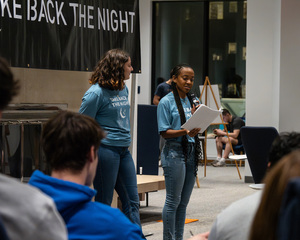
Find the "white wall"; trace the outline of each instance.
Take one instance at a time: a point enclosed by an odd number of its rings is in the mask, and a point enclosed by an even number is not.
[[[275,37],[277,36],[278,28],[276,25],[278,16],[276,13],[277,0],[266,0],[262,1],[258,0],[252,0],[247,2],[248,7],[247,12],[247,42],[246,77],[246,121],[247,125],[258,126],[278,126],[278,114],[275,108],[273,108],[274,105],[278,106],[279,97],[278,94],[279,69],[278,58],[279,45]]]
[[[129,95],[128,97],[130,102],[131,112],[130,117],[131,133],[132,143],[129,149],[131,152],[135,164],[136,166],[137,160],[137,113],[137,78],[138,80],[137,74],[131,74],[131,75],[130,79],[126,81],[126,87],[127,85],[129,91]],[[132,117],[133,115],[133,119]]]
[[[300,15],[298,10],[300,9],[300,0],[281,0],[281,40],[280,49],[281,53],[280,64],[280,101],[279,108],[280,106],[279,119],[279,127],[280,131],[300,131],[300,126],[299,122],[300,112],[299,104],[300,98],[300,69],[299,65],[300,49],[300,30],[299,26],[300,20]]]
[[[300,8],[300,2],[297,0],[248,0],[247,31],[247,35],[246,88],[246,121],[247,125],[258,126],[275,126],[279,132],[288,131],[300,131],[300,125],[298,122],[300,115],[298,104],[300,97],[299,91],[300,87],[300,83],[299,79],[300,73],[299,62],[298,58],[300,51],[300,30],[298,26],[300,21],[300,16],[298,12]],[[249,168],[245,170],[245,176],[252,176]]]
[[[250,0],[248,4],[247,29],[247,52],[246,75],[247,80],[246,91],[246,119],[247,125],[260,126],[273,126],[277,128],[279,132],[286,131],[300,131],[300,125],[298,122],[300,115],[298,104],[300,97],[299,91],[300,87],[300,83],[299,79],[300,73],[299,62],[298,58],[300,51],[300,30],[297,26],[300,21],[300,16],[297,11],[300,7],[300,2],[296,0]]]
[[[140,7],[140,24],[141,46],[141,74],[138,75],[138,79],[137,84],[140,88],[140,92],[137,96],[138,102],[140,104],[151,104],[151,72],[152,38],[152,0],[143,0],[139,1]]]
[[[68,110],[78,112],[81,102],[82,97],[86,91],[90,86],[88,82],[91,72],[66,71],[50,70],[42,69],[20,68],[11,68],[16,78],[20,81],[21,89],[19,95],[13,99],[13,103],[64,103],[68,105]]]

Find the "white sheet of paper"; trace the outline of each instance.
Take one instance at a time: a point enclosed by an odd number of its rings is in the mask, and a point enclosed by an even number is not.
[[[222,112],[223,111],[212,109],[203,104],[201,104],[192,116],[192,117],[185,122],[181,127],[188,130],[191,130],[195,128],[201,128],[200,133],[203,133],[206,129]]]

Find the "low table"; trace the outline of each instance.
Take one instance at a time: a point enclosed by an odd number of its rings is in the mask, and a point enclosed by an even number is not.
[[[137,175],[137,182],[138,192],[141,201],[145,200],[145,194],[147,194],[149,192],[156,191],[160,190],[165,189],[165,180],[164,176],[152,175]],[[118,206],[118,195],[115,190],[114,193],[113,200],[111,206],[117,208]]]

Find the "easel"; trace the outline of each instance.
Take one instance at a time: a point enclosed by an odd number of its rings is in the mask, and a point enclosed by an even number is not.
[[[207,87],[209,87],[213,97],[214,101],[216,105],[217,109],[219,109],[219,107],[215,96],[209,80],[208,76],[206,76],[202,91],[201,92],[199,99],[201,100],[204,92],[205,90],[205,99],[204,104],[207,105],[207,91],[208,91]],[[205,130],[204,150],[204,177],[206,177],[206,173],[207,157],[206,151],[207,141],[207,130]],[[224,128],[225,132],[226,130],[227,138],[228,138],[231,149],[232,154],[234,155],[234,151],[229,137],[227,129],[226,124],[223,119],[222,115],[220,113],[220,118],[222,122],[223,123],[213,123],[210,125],[216,125],[223,124]],[[234,160],[238,173],[240,180],[241,178],[241,176],[238,165],[236,160]]]

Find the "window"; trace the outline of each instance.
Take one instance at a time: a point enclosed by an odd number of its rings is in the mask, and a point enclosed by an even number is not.
[[[191,65],[195,72],[195,82],[192,90],[199,98],[200,94],[199,85],[203,85],[206,76],[208,76],[211,84],[218,85],[222,106],[228,109],[233,115],[242,116],[245,114],[245,93],[246,81],[245,77],[246,55],[246,25],[247,1],[196,1],[191,2],[187,1],[177,1],[175,2],[153,2],[153,41],[152,88],[152,98],[158,84],[163,79],[168,81],[170,71],[177,63],[187,63]]]
[[[155,2],[153,8],[154,19],[153,26],[153,46],[152,91],[152,98],[155,91],[156,87],[161,79],[166,80],[170,79],[170,70],[176,65],[180,63],[187,63],[193,67],[195,74],[194,92],[198,93],[199,97],[199,86],[204,75],[204,61],[206,53],[204,47],[205,35],[204,24],[205,20],[204,11],[204,4],[197,2]]]

